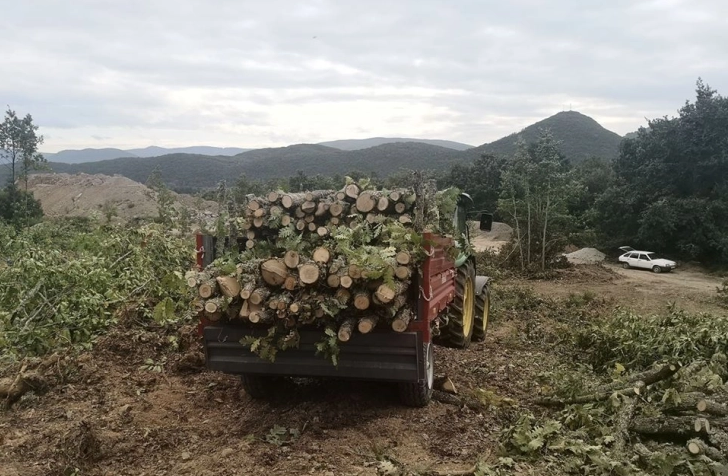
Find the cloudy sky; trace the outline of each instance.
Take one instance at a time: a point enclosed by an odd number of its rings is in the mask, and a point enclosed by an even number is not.
[[[573,109],[591,116],[620,135],[634,130],[650,118],[673,114],[693,93],[698,76],[724,95],[728,89],[728,3],[724,0],[549,0],[440,0],[198,0],[58,0],[2,1],[0,45],[0,99],[19,113],[31,113],[45,136],[44,152],[70,148],[212,145],[246,147],[280,146],[295,143],[377,136],[399,136],[448,139],[476,145],[494,140],[559,111]]]

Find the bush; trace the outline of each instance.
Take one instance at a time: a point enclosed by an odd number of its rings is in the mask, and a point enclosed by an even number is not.
[[[0,191],[0,221],[17,226],[29,226],[37,223],[43,218],[43,211],[40,202],[34,198],[32,193],[21,190],[13,186],[9,186],[5,189]]]
[[[48,221],[19,231],[8,226],[0,226],[0,328],[0,352],[17,356],[41,354],[63,347],[89,347],[97,336],[116,320],[121,309],[134,311],[149,319],[153,318],[161,322],[183,318],[189,307],[189,295],[181,273],[191,265],[193,254],[192,240],[186,241],[166,236],[159,226],[147,226],[137,229],[125,227],[96,226],[87,220],[76,220],[59,224]]]
[[[643,316],[619,308],[611,318],[603,322],[597,322],[587,327],[574,327],[573,336],[576,347],[582,351],[588,363],[596,369],[606,370],[618,363],[631,370],[645,369],[659,360],[674,360],[685,362],[700,358],[710,359],[716,352],[728,353],[728,318],[703,313],[699,314],[690,314],[672,307],[663,315]]]

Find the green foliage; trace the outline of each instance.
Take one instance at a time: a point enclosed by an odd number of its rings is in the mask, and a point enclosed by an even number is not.
[[[507,166],[508,161],[505,157],[488,154],[484,154],[470,163],[454,164],[451,168],[448,176],[440,180],[438,184],[441,188],[445,186],[453,186],[467,193],[473,198],[475,210],[480,211],[484,210],[494,212],[497,208],[502,186],[502,175]]]
[[[134,229],[124,227],[98,226],[90,222],[67,220],[61,223],[46,222],[21,230],[0,226],[0,258],[4,265],[0,267],[0,350],[14,356],[37,355],[61,348],[88,348],[98,336],[123,313],[134,313],[161,323],[176,322],[188,317],[190,296],[180,271],[191,264],[193,253],[191,244],[187,240],[171,238],[156,224]]]
[[[315,343],[316,355],[321,355],[325,358],[330,359],[335,366],[338,365],[338,358],[340,351],[339,342],[337,336],[337,331],[332,327],[325,327],[324,336],[321,341]]]
[[[0,221],[18,227],[30,226],[39,222],[43,216],[43,211],[39,200],[34,198],[32,192],[28,192],[19,189],[14,185],[10,184],[4,189],[0,191]]]
[[[587,362],[597,369],[605,370],[619,363],[632,370],[645,368],[657,361],[665,359],[687,362],[699,358],[710,358],[714,353],[728,353],[728,318],[707,314],[693,314],[671,307],[665,313],[651,316],[644,316],[619,308],[610,319],[587,326],[575,327],[573,331],[574,345],[581,350]]]
[[[175,199],[172,193],[163,182],[160,169],[156,168],[152,172],[147,179],[146,186],[154,192],[153,197],[157,203],[158,217],[159,222],[168,227],[172,225],[177,216],[176,210],[174,208]]]
[[[299,337],[298,332],[294,329],[290,330],[284,329],[279,325],[274,325],[269,328],[266,335],[257,337],[252,335],[246,336],[240,340],[241,344],[250,348],[251,351],[263,359],[274,362],[279,350],[285,350],[291,348],[297,348],[299,344]]]
[[[698,80],[695,103],[685,103],[677,118],[662,118],[649,121],[648,128],[641,128],[636,137],[622,142],[619,158],[614,162],[615,183],[597,201],[595,222],[604,244],[610,246],[626,245],[674,254],[689,259],[696,259],[717,264],[728,264],[728,142],[724,133],[728,128],[728,98],[723,97]]]
[[[719,303],[724,307],[728,307],[728,280],[724,280],[721,286],[717,288],[717,294]]]
[[[15,111],[8,109],[3,122],[0,125],[0,158],[8,162],[12,173],[9,178],[9,184],[14,185],[18,179],[24,180],[27,188],[27,182],[28,174],[33,170],[41,168],[46,161],[42,154],[37,151],[39,145],[43,143],[43,136],[35,134],[39,127],[33,123],[32,115],[28,114],[22,119],[18,117]]]
[[[300,436],[300,431],[295,428],[288,428],[278,425],[274,425],[264,437],[264,441],[279,447],[289,445],[295,442]]]

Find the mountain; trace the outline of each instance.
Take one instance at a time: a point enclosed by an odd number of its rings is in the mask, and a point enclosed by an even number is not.
[[[56,172],[119,175],[144,183],[155,168],[159,168],[163,179],[171,188],[185,190],[215,187],[221,179],[233,183],[242,173],[253,179],[268,179],[295,175],[299,170],[309,175],[343,175],[356,170],[385,176],[403,169],[420,169],[443,170],[453,163],[462,160],[458,151],[422,143],[392,143],[355,151],[345,151],[316,144],[301,144],[279,148],[258,149],[242,153],[232,157],[185,154],[171,154],[150,158],[132,157],[77,164],[50,163],[51,169]]]
[[[488,144],[487,143],[464,152],[474,158],[486,153],[507,156],[514,154],[519,136],[529,143],[537,140],[540,130],[549,129],[556,140],[560,141],[560,149],[563,154],[574,162],[578,162],[592,156],[608,159],[613,159],[618,155],[619,147],[622,137],[615,133],[606,129],[593,119],[575,111],[563,111],[529,126],[522,130]]]
[[[469,149],[474,147],[470,145],[452,141],[442,140],[414,139],[410,138],[387,138],[378,137],[374,138],[362,139],[338,140],[318,143],[321,145],[349,151],[364,149],[390,143],[414,142],[421,143],[443,147],[460,151]]]
[[[188,154],[195,154],[213,156],[233,156],[250,150],[252,149],[247,149],[231,147],[224,147],[224,148],[208,146],[198,146],[174,148],[167,148],[155,146],[150,146],[142,149],[130,149],[126,152],[130,152],[139,157],[154,157],[169,154],[183,153]]]
[[[124,157],[135,157],[135,153],[114,148],[108,148],[96,149],[88,148],[80,150],[63,150],[57,153],[43,153],[46,160],[56,162],[70,163],[71,164],[114,159]]]

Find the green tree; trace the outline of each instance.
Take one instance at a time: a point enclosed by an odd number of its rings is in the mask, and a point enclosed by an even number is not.
[[[620,154],[614,165],[615,183],[597,200],[596,210],[598,230],[603,243],[608,246],[627,245],[669,253],[686,258],[728,264],[728,134],[728,98],[723,97],[700,80],[697,83],[695,103],[687,102],[679,111],[678,117],[656,119],[648,122],[648,127],[640,129],[635,138],[624,140],[620,148]]]
[[[177,214],[174,207],[175,199],[173,193],[166,186],[161,177],[161,172],[159,168],[155,168],[147,179],[146,186],[154,192],[152,197],[157,201],[158,216],[157,220],[161,223],[168,227],[172,226]]]
[[[474,206],[476,210],[495,211],[502,189],[502,175],[508,161],[506,158],[490,154],[485,154],[468,164],[456,164],[452,166],[448,175],[440,181],[439,186],[443,188],[453,186],[469,194],[474,199]]]
[[[39,127],[33,123],[32,115],[28,114],[23,118],[19,118],[14,110],[8,109],[3,122],[0,125],[0,156],[8,163],[11,170],[10,181],[14,185],[19,178],[25,180],[27,191],[27,178],[30,171],[41,168],[46,161],[42,154],[38,153],[38,146],[43,143],[43,136],[36,133]]]

